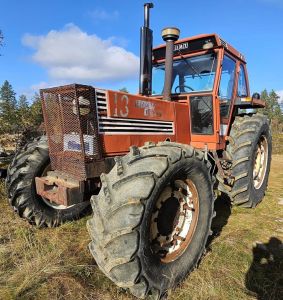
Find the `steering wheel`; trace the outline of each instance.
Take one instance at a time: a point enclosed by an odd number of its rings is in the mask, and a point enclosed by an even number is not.
[[[185,89],[186,88],[192,91],[194,91],[194,89],[189,86],[183,85],[178,85],[177,87],[176,85],[175,92],[176,94],[177,92],[178,87],[181,93],[181,88]]]

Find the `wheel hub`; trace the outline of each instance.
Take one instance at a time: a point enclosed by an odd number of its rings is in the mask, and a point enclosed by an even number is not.
[[[157,228],[159,233],[163,236],[168,236],[173,231],[177,224],[180,212],[180,204],[177,198],[173,197],[169,197],[166,201],[162,203],[158,214],[157,220],[153,220],[157,222]]]
[[[261,136],[257,145],[257,146],[254,163],[253,174],[253,181],[255,189],[259,189],[261,186],[263,182],[265,177],[267,164],[268,156],[268,145],[267,140],[265,136]]]
[[[161,261],[166,263],[175,260],[182,254],[189,244],[194,233],[198,218],[199,206],[198,194],[195,186],[192,181],[187,179],[188,180],[175,180],[172,185],[166,187],[158,199],[156,203],[155,209],[152,215],[151,220],[150,234],[151,248],[154,253],[160,257]]]

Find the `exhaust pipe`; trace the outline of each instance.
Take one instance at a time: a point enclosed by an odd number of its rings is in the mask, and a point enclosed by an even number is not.
[[[139,91],[140,95],[151,95],[152,91],[152,51],[153,33],[149,26],[149,18],[150,8],[154,7],[153,3],[144,3],[144,26],[141,27],[140,32],[140,70]]]
[[[171,100],[171,93],[173,65],[174,46],[174,42],[178,40],[180,34],[180,30],[179,29],[174,27],[169,27],[171,28],[166,28],[162,30],[162,37],[163,39],[166,43],[166,47],[165,68],[165,79],[164,88],[163,99],[169,101]]]

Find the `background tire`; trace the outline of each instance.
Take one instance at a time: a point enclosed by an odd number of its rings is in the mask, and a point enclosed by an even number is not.
[[[272,145],[272,140],[269,122],[266,116],[258,113],[257,114],[241,116],[236,117],[231,129],[230,135],[231,141],[227,147],[227,151],[230,155],[233,161],[232,170],[232,174],[235,178],[235,181],[231,191],[229,194],[233,204],[249,208],[255,206],[262,201],[267,187],[271,161]],[[265,160],[263,163],[264,171],[261,175],[261,180],[256,183],[255,175],[254,174],[257,157],[258,145],[264,141],[266,146],[264,150],[265,152]]]
[[[92,254],[101,270],[118,286],[130,289],[131,293],[140,298],[150,295],[157,300],[169,289],[177,285],[197,264],[204,252],[208,236],[212,233],[210,229],[213,216],[214,199],[210,174],[210,163],[205,161],[203,152],[195,150],[191,147],[173,143],[148,144],[142,148],[132,147],[130,153],[116,161],[116,165],[109,174],[101,176],[102,186],[99,196],[93,196],[91,202],[93,209],[93,216],[87,224],[92,240],[89,246]],[[199,198],[199,214],[194,233],[188,246],[175,260],[164,263],[157,254],[153,253],[150,241],[150,229],[153,212],[156,208],[157,200],[168,184],[179,177],[190,179],[195,185]]]
[[[39,227],[55,227],[67,221],[71,221],[79,218],[87,214],[90,210],[89,202],[85,202],[63,209],[58,209],[44,201],[40,196],[36,194],[35,185],[35,177],[41,176],[46,169],[50,164],[47,141],[46,137],[41,137],[27,144],[17,152],[10,166],[9,165],[6,181],[6,186],[10,204],[19,215],[19,216],[28,220],[30,224],[35,224]]]

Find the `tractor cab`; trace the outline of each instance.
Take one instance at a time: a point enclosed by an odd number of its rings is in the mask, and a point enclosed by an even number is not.
[[[206,34],[180,40],[174,43],[173,53],[172,82],[170,88],[171,100],[179,102],[187,102],[189,107],[190,123],[190,128],[193,146],[202,147],[203,141],[215,143],[220,145],[225,142],[223,137],[228,133],[229,124],[237,112],[238,107],[256,106],[251,102],[259,100],[250,98],[249,85],[247,75],[246,64],[244,56],[223,40],[217,34]],[[153,49],[152,74],[152,95],[155,97],[163,97],[165,84],[166,64],[166,46],[162,45]]]

